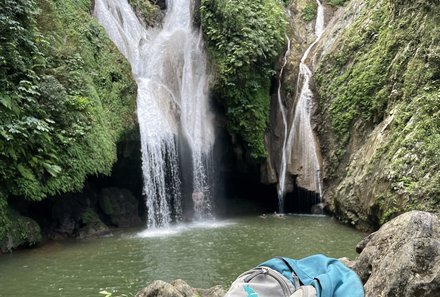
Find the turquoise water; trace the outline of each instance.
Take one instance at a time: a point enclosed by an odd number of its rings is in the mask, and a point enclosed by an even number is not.
[[[0,296],[31,296],[35,297],[68,296],[105,296],[99,291],[104,290],[112,292],[114,296],[132,296],[151,281],[158,279],[169,281],[179,278],[186,280],[191,286],[207,288],[217,284],[228,286],[238,274],[274,256],[280,255],[295,258],[300,258],[316,253],[322,253],[335,258],[346,256],[353,259],[356,255],[355,246],[365,235],[344,225],[328,217],[304,216],[286,216],[281,218],[277,217],[252,217],[216,222],[185,225],[165,232],[142,232],[138,230],[119,231],[107,237],[77,241],[63,241],[50,243],[34,249],[15,252],[10,255],[0,256]]]

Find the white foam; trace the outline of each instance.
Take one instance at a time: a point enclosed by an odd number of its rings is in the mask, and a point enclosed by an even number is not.
[[[189,223],[183,223],[165,228],[150,228],[140,232],[136,234],[136,237],[145,238],[164,237],[168,237],[182,234],[182,233],[194,230],[207,229],[211,229],[222,228],[236,224],[235,222],[231,221],[224,221],[208,220],[203,221],[197,221]]]
[[[179,177],[189,172],[181,173],[178,144],[183,137],[189,147],[192,161],[192,177],[193,193],[199,193],[201,198],[194,206],[195,218],[212,218],[211,212],[213,160],[212,150],[215,139],[214,115],[210,107],[209,90],[210,75],[201,32],[193,26],[192,19],[194,4],[192,0],[167,0],[167,13],[161,27],[153,28],[145,28],[139,20],[127,0],[96,0],[94,14],[106,30],[109,36],[129,61],[132,67],[133,76],[138,84],[137,111],[141,141],[143,181],[148,215],[147,225],[151,228],[169,227],[172,221],[181,219],[182,213],[182,182]]]

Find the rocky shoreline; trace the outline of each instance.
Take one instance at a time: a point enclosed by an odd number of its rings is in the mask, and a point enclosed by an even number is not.
[[[171,283],[167,283],[163,281],[159,280],[155,281],[145,288],[136,294],[135,297],[223,297],[226,292],[221,286],[215,286],[209,289],[205,289],[193,288],[184,281],[179,279]]]
[[[398,297],[440,297],[440,220],[435,214],[419,211],[411,211],[397,217],[384,225],[377,231],[369,235],[357,245],[356,250],[361,254],[353,261],[346,258],[341,259],[346,265],[356,271],[364,284],[365,296]],[[153,282],[134,296],[139,297],[223,297],[226,291],[219,285],[209,289],[198,289],[190,287],[185,281],[179,280],[169,283],[158,280]]]

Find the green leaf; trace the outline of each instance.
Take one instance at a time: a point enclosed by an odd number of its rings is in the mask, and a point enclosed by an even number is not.
[[[14,148],[13,147],[9,147],[8,150],[8,154],[13,160],[17,160],[17,156]]]
[[[9,141],[13,139],[7,132],[2,129],[0,131],[0,135],[4,137],[7,141]]]
[[[0,103],[5,107],[10,110],[12,109],[12,101],[11,97],[7,95],[3,95],[0,99]]]
[[[34,175],[33,175],[32,171],[27,168],[22,164],[18,164],[17,167],[17,169],[21,175],[25,178],[30,180],[34,179]]]
[[[43,163],[43,165],[47,172],[54,177],[56,176],[60,173],[62,169],[61,167],[57,165],[53,165],[48,163]]]

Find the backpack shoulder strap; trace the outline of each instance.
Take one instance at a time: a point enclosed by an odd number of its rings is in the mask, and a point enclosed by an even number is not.
[[[285,258],[281,257],[275,257],[265,262],[260,264],[259,266],[263,266],[271,268],[279,272],[280,273],[289,280],[296,289],[300,287],[301,283],[296,271],[290,263]]]
[[[299,288],[301,285],[300,279],[299,278],[296,273],[294,268],[291,265],[285,258],[278,256],[274,258],[276,258],[282,261],[291,271],[292,279],[293,279],[293,283],[295,287],[295,288]]]

